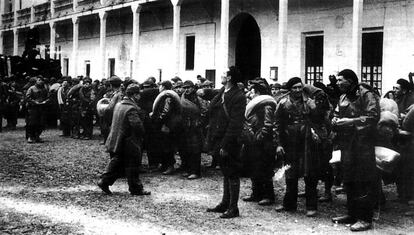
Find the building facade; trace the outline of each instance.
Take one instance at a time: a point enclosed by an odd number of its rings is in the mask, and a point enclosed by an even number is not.
[[[185,79],[194,79],[199,74],[219,83],[223,70],[230,65],[238,65],[247,80],[258,76],[283,82],[294,76],[302,77],[308,84],[317,81],[328,82],[328,77],[347,67],[355,70],[362,80],[384,92],[391,89],[397,78],[407,78],[408,73],[414,71],[414,25],[414,0],[191,0],[2,0],[0,7],[2,17],[0,28],[0,54],[19,55],[23,54],[25,37],[31,28],[39,33],[40,51],[50,48],[50,57],[60,59],[63,75],[87,75],[97,80],[115,74],[121,77],[131,76],[139,82],[150,76],[166,80],[177,75]]]

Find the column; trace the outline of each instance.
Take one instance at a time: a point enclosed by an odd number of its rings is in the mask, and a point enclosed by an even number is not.
[[[18,16],[17,12],[20,8],[20,1],[15,0],[14,2],[15,6],[14,4],[14,10],[13,8],[14,12],[14,26],[17,26],[17,22],[19,21],[17,21],[18,17],[16,16]]]
[[[106,28],[107,12],[105,11],[101,11],[100,13],[99,11],[100,25],[100,64],[101,74],[102,78],[106,78],[106,34]]]
[[[54,1],[56,0],[50,0],[50,8],[51,18],[54,18],[55,12],[55,5]]]
[[[352,64],[351,69],[356,73],[359,78],[361,77],[361,73],[362,53],[362,32],[363,10],[363,0],[354,0],[353,3],[353,10],[352,33],[352,37],[351,62]]]
[[[35,20],[35,11],[34,6],[33,4],[30,8],[30,15],[31,13],[30,18],[30,23],[33,23]]]
[[[78,5],[78,0],[73,0],[73,11],[75,12],[78,10],[76,9]]]
[[[138,77],[138,69],[139,63],[138,65],[139,57],[139,47],[140,19],[140,14],[141,8],[142,8],[140,4],[132,4],[131,7],[133,15],[133,21],[132,42],[131,54],[132,66],[132,79],[137,79]]]
[[[229,65],[228,66],[229,35],[229,0],[221,0],[221,23],[220,30],[221,28],[220,39],[220,50],[219,54],[220,58],[218,61],[219,61],[218,73],[219,79],[216,79],[217,82],[220,83],[220,76],[228,69]]]
[[[4,49],[3,38],[4,32],[2,31],[0,31],[0,54],[2,55],[4,53]]]
[[[2,16],[5,12],[5,1],[0,1],[0,28],[2,28],[3,22]]]
[[[78,46],[79,22],[79,18],[75,16],[75,17],[72,18],[73,28],[73,43],[72,54],[72,58],[70,63],[72,68],[71,74],[73,75],[71,76],[77,76],[77,65],[78,61],[77,60]]]
[[[181,5],[182,1],[174,0],[171,1],[171,2],[173,6],[173,47],[174,53],[173,51],[174,71],[175,75],[179,75],[180,67],[180,19]]]
[[[278,46],[278,69],[279,73],[278,75],[279,81],[286,81],[288,80],[287,75],[287,40],[288,14],[288,0],[279,0],[279,15]]]
[[[50,29],[50,57],[51,59],[55,59],[55,55],[56,53],[55,48],[56,32],[56,24],[55,22],[51,22],[49,23]]]
[[[13,56],[17,56],[18,54],[18,29],[14,28],[16,29],[13,29]]]

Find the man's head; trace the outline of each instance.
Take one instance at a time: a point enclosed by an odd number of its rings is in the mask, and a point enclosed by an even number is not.
[[[398,79],[396,84],[393,88],[393,90],[395,94],[396,97],[400,97],[407,93],[409,91],[410,87],[410,83],[406,80],[401,78],[402,79]]]
[[[174,84],[172,89],[179,95],[181,95],[184,91],[183,87],[183,83],[182,81],[178,81],[175,83]]]
[[[165,90],[171,90],[172,88],[172,83],[170,81],[166,80],[167,81],[163,81],[159,83],[159,92],[161,92]]]
[[[126,89],[126,96],[133,100],[133,101],[137,103],[139,101],[140,97],[140,86],[137,84],[130,84]]]
[[[114,75],[113,76],[108,79],[110,80],[108,80],[110,84],[112,87],[113,88],[115,89],[120,88],[120,87],[122,83],[122,81],[118,76]]]
[[[303,85],[302,80],[298,77],[294,77],[290,79],[289,80],[286,84],[286,88],[289,90],[292,97],[297,98],[302,97],[303,91]]]
[[[83,79],[83,87],[88,88],[92,87],[91,86],[92,80],[89,78],[87,77]]]
[[[44,81],[43,77],[37,77],[36,82],[36,87],[41,88],[43,88],[45,84]]]
[[[230,84],[234,86],[238,84],[237,83],[241,81],[241,78],[240,73],[236,67],[235,66],[231,66],[226,72],[225,71],[221,78],[221,82],[223,85]]]
[[[353,90],[357,87],[358,83],[358,78],[354,71],[353,71],[349,69],[345,69],[338,73],[337,82],[338,82],[338,86],[340,90],[343,94]]]
[[[195,85],[192,81],[188,80],[186,80],[183,84],[183,88],[185,92],[186,95],[189,95],[194,93],[195,91]]]
[[[272,85],[271,86],[271,91],[272,95],[276,95],[277,93],[278,92],[279,92],[282,86],[280,85],[282,84],[276,83]]]

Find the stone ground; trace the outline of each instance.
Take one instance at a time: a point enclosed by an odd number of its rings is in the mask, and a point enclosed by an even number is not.
[[[345,212],[346,199],[343,194],[335,196],[333,203],[319,205],[319,213],[317,218],[307,218],[304,214],[304,200],[299,198],[299,210],[295,213],[276,213],[273,206],[262,207],[252,203],[239,202],[241,217],[228,220],[219,219],[218,214],[206,213],[205,209],[216,204],[220,200],[221,188],[221,176],[219,171],[205,168],[211,160],[210,156],[203,155],[203,178],[192,181],[188,181],[179,175],[165,176],[155,173],[142,174],[142,179],[146,189],[151,191],[153,195],[141,197],[130,196],[124,179],[118,181],[110,189],[115,193],[110,196],[105,195],[94,185],[108,162],[108,155],[99,143],[98,131],[95,129],[95,138],[89,141],[58,137],[60,132],[54,129],[45,131],[42,137],[46,142],[42,144],[27,144],[24,139],[24,123],[20,119],[18,130],[0,133],[0,234],[351,234],[348,227],[331,223],[330,218]],[[388,201],[386,207],[377,212],[373,230],[361,234],[414,234],[414,218],[403,217],[406,207],[394,201],[396,197],[394,185],[384,187]],[[283,183],[275,182],[275,189],[278,203],[283,198]],[[250,191],[250,180],[242,179],[241,196],[247,195]]]

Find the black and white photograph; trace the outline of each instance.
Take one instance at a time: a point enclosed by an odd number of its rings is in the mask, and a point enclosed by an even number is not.
[[[365,234],[404,235],[414,234],[414,0],[0,0],[0,234],[23,235],[85,235],[252,234]]]

